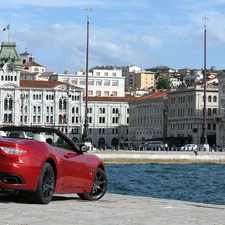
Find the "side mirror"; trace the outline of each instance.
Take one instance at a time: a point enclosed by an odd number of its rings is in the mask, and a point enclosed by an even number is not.
[[[84,145],[80,147],[80,151],[83,152],[87,152],[89,149],[90,148],[86,145]]]

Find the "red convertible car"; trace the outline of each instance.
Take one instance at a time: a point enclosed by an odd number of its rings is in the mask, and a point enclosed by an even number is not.
[[[89,149],[85,145],[79,148],[74,142],[58,129],[42,127],[9,126],[0,128],[0,191],[14,194],[19,193],[25,194],[29,202],[43,204],[47,204],[51,201],[53,194],[60,194],[77,193],[80,198],[86,200],[98,200],[103,197],[106,192],[108,184],[107,177],[104,164],[97,156],[84,153]]]

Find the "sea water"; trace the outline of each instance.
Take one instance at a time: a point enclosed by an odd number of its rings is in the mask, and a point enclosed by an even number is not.
[[[169,199],[204,203],[211,204],[218,204],[225,205],[225,165],[221,164],[164,164],[148,163],[146,164],[106,164],[106,168],[107,172],[109,185],[108,186],[108,192],[126,195],[143,196],[164,199]]]

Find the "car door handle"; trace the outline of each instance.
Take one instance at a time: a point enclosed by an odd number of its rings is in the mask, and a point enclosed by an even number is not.
[[[65,158],[69,158],[74,157],[77,155],[74,153],[68,153],[64,155]]]

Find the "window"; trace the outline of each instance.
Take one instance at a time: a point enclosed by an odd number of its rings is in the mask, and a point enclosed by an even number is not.
[[[96,72],[96,76],[100,76],[100,72]]]
[[[118,86],[118,81],[112,81],[112,86]]]
[[[99,113],[105,113],[105,108],[99,108]]]
[[[104,72],[104,76],[108,76],[108,72]]]
[[[73,128],[72,130],[72,134],[78,134],[78,128]]]
[[[88,113],[92,113],[92,108],[88,108]]]
[[[211,130],[211,124],[208,124],[208,125],[207,129],[210,130]]]
[[[112,96],[117,96],[117,92],[115,91],[113,91],[112,94]]]
[[[7,96],[6,98],[5,96],[4,103],[4,110],[12,110],[13,100],[12,102],[12,97],[11,96]]]
[[[105,80],[104,82],[104,86],[110,86],[110,84],[109,80]]]
[[[208,96],[208,102],[212,102],[212,97],[210,96]]]
[[[225,94],[225,84],[224,86],[223,84],[222,89],[223,94]]]
[[[86,85],[85,80],[80,80],[80,85],[85,85],[85,83]]]
[[[116,73],[112,73],[112,76],[116,76]]]
[[[213,96],[213,102],[217,102],[217,96]]]
[[[102,81],[100,80],[96,80],[96,86],[101,86],[102,85]]]
[[[104,91],[104,96],[109,96],[109,91]]]
[[[64,109],[65,111],[67,103],[66,102],[66,98],[65,97],[61,97],[59,100],[59,110],[60,110]]]
[[[99,123],[105,123],[105,117],[99,117]]]
[[[112,117],[112,122],[113,124],[118,123],[118,117]]]
[[[88,80],[88,85],[92,85],[93,87],[94,83],[94,80]]]
[[[96,91],[96,96],[101,96],[101,91]]]
[[[208,116],[211,116],[212,115],[212,111],[211,108],[208,108]]]
[[[88,91],[88,95],[91,96],[93,96],[93,91]]]
[[[77,79],[73,80],[72,79],[71,84],[76,85],[77,85],[77,80],[75,80]]]

